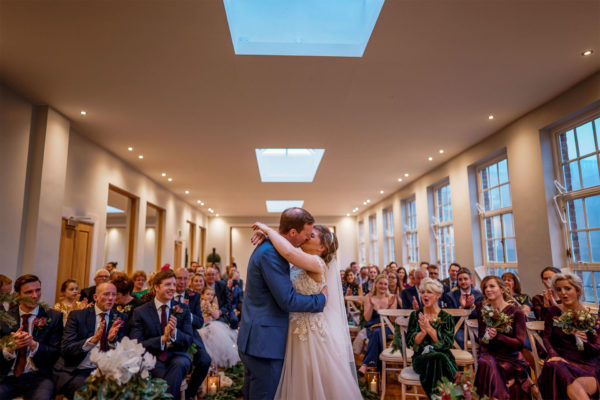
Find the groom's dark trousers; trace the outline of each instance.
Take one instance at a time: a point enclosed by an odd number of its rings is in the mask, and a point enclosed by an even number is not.
[[[245,366],[244,398],[248,400],[273,399],[279,383],[284,360],[288,327],[289,312],[321,312],[325,305],[326,300],[323,294],[306,296],[296,293],[290,281],[290,264],[274,249],[269,239],[257,247],[251,257],[248,265],[245,296],[238,340],[238,346],[240,357]]]

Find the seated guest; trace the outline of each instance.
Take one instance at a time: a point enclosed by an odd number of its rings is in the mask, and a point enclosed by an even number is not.
[[[435,280],[439,280],[439,270],[438,266],[434,264],[431,264],[427,266],[428,277]]]
[[[369,268],[365,266],[363,266],[362,268],[361,266],[359,273],[357,277],[358,282],[357,283],[361,286],[369,280]]]
[[[482,292],[472,287],[472,276],[470,270],[466,268],[462,268],[457,274],[458,285],[458,289],[448,292],[443,295],[443,302],[446,308],[465,309],[473,310],[467,318],[472,319],[478,318],[474,307],[483,300]],[[460,329],[456,332],[455,339],[462,349],[464,343],[464,329]]]
[[[407,346],[412,348],[414,352],[412,359],[414,372],[418,373],[422,388],[430,399],[438,382],[444,376],[452,381],[457,371],[457,366],[451,350],[454,342],[454,322],[451,315],[440,309],[438,303],[443,291],[443,286],[440,282],[431,278],[424,278],[420,283],[420,292],[423,306],[412,312],[410,316],[406,335]],[[421,269],[416,272],[424,273]]]
[[[205,284],[204,275],[199,273],[195,273],[192,277],[190,281],[189,288],[194,291],[198,293],[201,293],[205,286]]]
[[[213,289],[209,287],[205,287],[202,296],[201,306],[205,324],[199,331],[200,336],[201,336],[211,360],[218,367],[228,368],[240,362],[240,358],[237,349],[235,345],[237,341],[237,330],[229,328],[229,325],[219,320],[221,312]]]
[[[388,291],[396,297],[397,308],[402,308],[401,294],[404,288],[401,284],[398,274],[395,272],[391,271],[387,273],[388,279]]]
[[[236,329],[239,322],[232,309],[230,298],[229,299],[226,283],[223,281],[217,280],[218,271],[216,268],[212,267],[207,269],[205,277],[205,283],[207,287],[211,287],[215,292],[221,312],[221,321],[228,323],[232,329]]]
[[[382,336],[380,324],[381,322],[378,310],[384,309],[397,308],[396,297],[388,291],[389,282],[387,275],[381,274],[375,278],[373,290],[365,296],[363,316],[366,322],[365,327],[367,331],[368,342],[366,352],[359,371],[360,373],[364,374],[368,367],[376,367],[380,369],[379,355],[383,349]],[[387,327],[385,332],[389,335],[394,334]]]
[[[239,321],[239,315],[242,309],[243,293],[241,286],[242,282],[239,274],[236,269],[232,269],[229,274],[227,282],[228,295],[230,299],[233,311]]]
[[[542,293],[537,295],[532,298],[532,309],[535,316],[536,320],[544,320],[544,311],[549,307],[555,303],[559,303],[560,301],[556,294],[552,290],[551,286],[552,278],[556,273],[561,273],[560,269],[553,267],[546,267],[541,272],[540,276],[545,289]]]
[[[420,284],[422,280],[426,277],[426,272],[422,269],[414,270],[414,286],[408,288],[402,291],[401,295],[402,305],[402,309],[412,309],[416,310],[422,307],[421,297],[419,291]]]
[[[2,274],[0,274],[0,294],[7,295],[11,293],[12,287],[12,280],[6,276]],[[4,311],[8,311],[11,307],[11,303],[7,301],[3,301],[0,305],[4,310]]]
[[[392,272],[397,273],[398,269],[398,266],[396,262],[393,261],[388,264],[389,273],[390,272]]]
[[[118,271],[117,268],[117,264],[119,264],[115,261],[111,261],[106,264],[105,268],[111,275],[115,272]]]
[[[23,301],[10,309],[9,313],[17,323],[12,328],[6,323],[0,324],[0,338],[10,334],[15,346],[11,349],[2,347],[2,355],[0,359],[0,399],[11,399],[17,397],[21,397],[26,400],[42,400],[51,399],[54,394],[54,385],[52,381],[52,367],[59,354],[58,344],[62,335],[62,315],[54,310],[46,310],[39,305],[27,303]],[[41,281],[34,275],[24,275],[16,279],[14,286],[15,293],[22,297],[28,298],[37,303],[41,297]]]
[[[139,270],[133,273],[132,278],[134,284],[134,288],[130,295],[135,297],[140,298],[150,290],[146,287],[145,289],[147,278],[146,272]]]
[[[408,274],[408,286],[415,286],[415,275],[416,269],[411,269]]]
[[[370,266],[368,270],[368,280],[362,284],[362,290],[365,295],[369,293],[372,289],[374,284],[375,279],[379,274],[379,269],[375,266]]]
[[[180,398],[180,387],[183,380],[191,368],[192,362],[191,356],[187,351],[192,343],[193,332],[190,313],[187,307],[182,303],[178,303],[173,299],[176,289],[176,280],[175,273],[168,268],[157,273],[152,280],[155,296],[153,300],[135,309],[131,326],[130,337],[139,341],[146,349],[157,358],[155,367],[151,372],[152,376],[164,379],[168,385],[167,393],[171,394],[175,400]]]
[[[61,345],[61,357],[55,365],[54,374],[58,394],[63,394],[67,399],[72,399],[76,391],[85,384],[85,380],[97,366],[90,359],[90,351],[97,347],[102,351],[106,351],[110,349],[126,335],[127,328],[126,326],[127,316],[112,309],[116,298],[116,286],[108,281],[97,285],[94,295],[94,306],[80,310],[76,310],[69,313],[65,327]]]
[[[443,280],[442,279],[442,283],[451,291],[458,287],[458,283],[457,276],[458,272],[461,268],[461,266],[457,263],[453,263],[448,267],[448,271],[449,277]]]
[[[598,325],[594,333],[579,331],[572,334],[565,333],[560,327],[554,326],[554,319],[559,317],[563,312],[570,311],[585,310],[584,306],[580,303],[580,299],[583,294],[583,287],[581,279],[575,275],[558,273],[552,277],[552,288],[558,295],[561,301],[560,305],[550,306],[545,313],[545,326],[543,334],[544,345],[548,353],[539,380],[539,386],[542,398],[555,400],[568,398],[572,400],[584,400],[592,398],[597,398],[600,387],[600,329]],[[579,350],[576,343],[576,336],[583,342],[583,350]]]
[[[207,374],[211,363],[211,359],[202,340],[197,330],[201,328],[204,324],[200,298],[200,293],[191,290],[187,287],[189,283],[189,272],[183,268],[178,268],[175,270],[176,284],[175,301],[187,305],[191,315],[193,332],[192,337],[192,341],[196,346],[196,352],[193,356],[192,363],[194,367],[186,394],[188,398],[193,398],[196,394]]]
[[[81,290],[81,294],[80,299],[82,300],[87,299],[87,302],[90,304],[94,302],[94,293],[95,295],[97,285],[106,282],[110,281],[110,274],[108,270],[104,269],[99,269],[96,273],[94,277],[95,285]]]
[[[401,283],[403,287],[403,289],[407,288],[411,285],[408,284],[408,275],[406,269],[402,266],[400,266],[397,272]]]
[[[144,302],[138,298],[131,295],[132,290],[134,286],[133,281],[124,274],[120,273],[115,273],[111,279],[111,282],[116,286],[116,297],[115,302],[117,311],[126,314],[128,321],[131,321],[134,309],[144,304]]]
[[[518,306],[510,303],[511,299],[507,292],[505,283],[496,276],[488,276],[481,282],[481,287],[485,300],[477,305],[478,331],[480,347],[475,385],[479,395],[485,395],[498,400],[525,399],[531,399],[531,388],[532,382],[529,376],[529,367],[522,353],[526,336],[526,316]],[[498,311],[511,317],[511,330],[506,333],[501,332],[494,328],[488,328],[482,316],[482,305],[489,305]],[[486,340],[482,340],[485,336]]]
[[[419,266],[421,270],[427,274],[428,272],[429,262],[425,261],[421,261]]]
[[[60,301],[56,303],[53,307],[53,309],[62,313],[63,315],[63,324],[65,324],[69,313],[74,310],[82,309],[87,307],[87,298],[80,302],[76,300],[79,296],[79,287],[76,281],[71,279],[68,279],[62,283],[60,288],[61,294]]]
[[[506,284],[509,290],[511,295],[518,304],[519,306],[524,312],[527,317],[530,314],[532,305],[529,296],[521,293],[521,286],[519,280],[515,274],[511,272],[507,272],[502,275],[502,279]]]
[[[342,284],[342,291],[345,296],[363,296],[362,286],[357,283],[354,273],[351,269],[348,269],[342,272],[344,273]]]

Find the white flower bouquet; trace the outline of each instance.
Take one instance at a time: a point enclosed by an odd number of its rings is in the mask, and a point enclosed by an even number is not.
[[[167,383],[162,379],[150,377],[149,371],[154,368],[156,361],[155,357],[146,351],[144,347],[135,340],[125,337],[111,350],[102,353],[96,348],[91,351],[90,360],[98,366],[86,380],[86,384],[75,393],[75,400],[109,399],[136,400],[154,399],[159,400],[173,398],[170,394],[165,393],[167,389]]]

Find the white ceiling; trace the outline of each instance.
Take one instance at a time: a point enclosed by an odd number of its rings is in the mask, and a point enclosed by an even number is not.
[[[305,207],[317,215],[344,215],[366,199],[377,200],[381,189],[389,192],[401,187],[397,179],[408,171],[412,180],[600,69],[600,1],[470,0],[386,0],[363,58],[234,56],[222,2],[217,0],[173,1],[54,1],[0,0],[0,80],[37,104],[49,104],[72,120],[74,128],[192,203],[199,198],[222,215],[235,216],[266,215],[265,200],[305,199]],[[254,148],[295,147],[326,148],[326,153],[313,183],[260,183]],[[579,53],[590,47],[596,52],[584,58]],[[175,179],[171,184],[159,175],[164,171]]]

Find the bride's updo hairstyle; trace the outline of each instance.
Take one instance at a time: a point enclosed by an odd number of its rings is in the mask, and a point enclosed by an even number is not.
[[[314,229],[318,230],[320,235],[320,240],[321,244],[325,248],[323,252],[320,256],[325,262],[327,264],[333,259],[338,248],[338,242],[337,238],[334,233],[330,231],[328,227],[321,225],[314,225]]]

